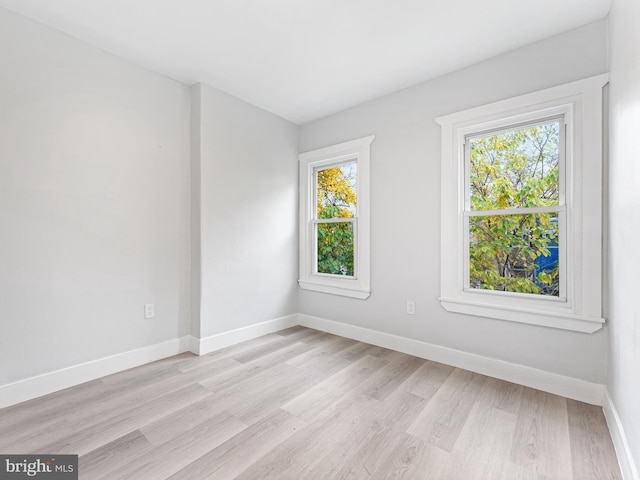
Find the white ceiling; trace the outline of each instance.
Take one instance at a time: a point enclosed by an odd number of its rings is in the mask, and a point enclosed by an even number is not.
[[[189,85],[204,82],[296,123],[304,123],[460,68],[543,38],[562,32],[607,16],[611,0],[29,0],[0,0],[0,6],[34,19],[140,65]]]

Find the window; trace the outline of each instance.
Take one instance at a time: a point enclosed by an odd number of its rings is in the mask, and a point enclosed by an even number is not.
[[[538,295],[566,298],[565,271],[559,267],[565,258],[565,236],[560,237],[560,231],[566,231],[566,206],[564,200],[564,150],[565,115],[559,117],[539,120],[531,124],[514,126],[501,130],[469,135],[465,139],[465,232],[469,234],[465,242],[466,273],[465,288]]]
[[[441,117],[436,120],[442,127],[441,305],[448,311],[592,333],[601,328],[602,248],[601,214],[602,200],[602,87],[608,82],[607,74],[591,78]]]
[[[366,299],[370,293],[369,266],[369,170],[370,145],[375,136],[364,138],[300,154],[300,287],[305,289],[362,299]]]

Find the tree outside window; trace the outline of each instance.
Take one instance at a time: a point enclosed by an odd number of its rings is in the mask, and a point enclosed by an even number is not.
[[[466,219],[468,223],[469,288],[553,296],[560,296],[559,226],[560,220],[560,185],[561,119],[557,118],[536,124],[503,131],[467,137],[468,177],[468,209]]]
[[[317,273],[348,276],[354,276],[355,270],[354,239],[354,230],[357,213],[357,196],[356,192],[357,164],[353,162],[316,171],[316,211]]]

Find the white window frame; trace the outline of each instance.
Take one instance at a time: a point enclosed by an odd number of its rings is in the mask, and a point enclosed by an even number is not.
[[[299,284],[302,289],[360,299],[367,299],[370,293],[370,146],[375,138],[373,135],[299,154],[300,196],[299,268]],[[354,276],[346,276],[317,273],[316,214],[316,176],[319,169],[343,165],[348,163],[356,163],[356,215],[352,218],[338,220],[353,222],[354,234]]]
[[[447,311],[478,316],[582,332],[594,332],[602,328],[605,321],[602,317],[602,106],[602,90],[608,81],[608,73],[440,117],[435,120],[441,127],[442,150],[441,165],[441,304]],[[565,124],[565,149],[560,181],[565,196],[560,203],[564,222],[560,222],[561,262],[561,281],[565,283],[560,297],[487,291],[468,288],[468,229],[468,225],[465,141],[467,137],[483,132],[537,121],[556,116],[563,116]]]

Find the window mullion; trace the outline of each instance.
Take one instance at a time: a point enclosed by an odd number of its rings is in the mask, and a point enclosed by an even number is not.
[[[321,219],[313,219],[311,223],[318,224],[343,223],[350,222],[350,223],[354,223],[356,219],[356,217],[335,217],[337,218]]]
[[[493,210],[465,210],[464,215],[468,217],[490,216],[507,215],[520,215],[542,213],[547,213],[566,212],[566,205],[554,205],[556,206],[542,207],[525,207],[509,208]]]

